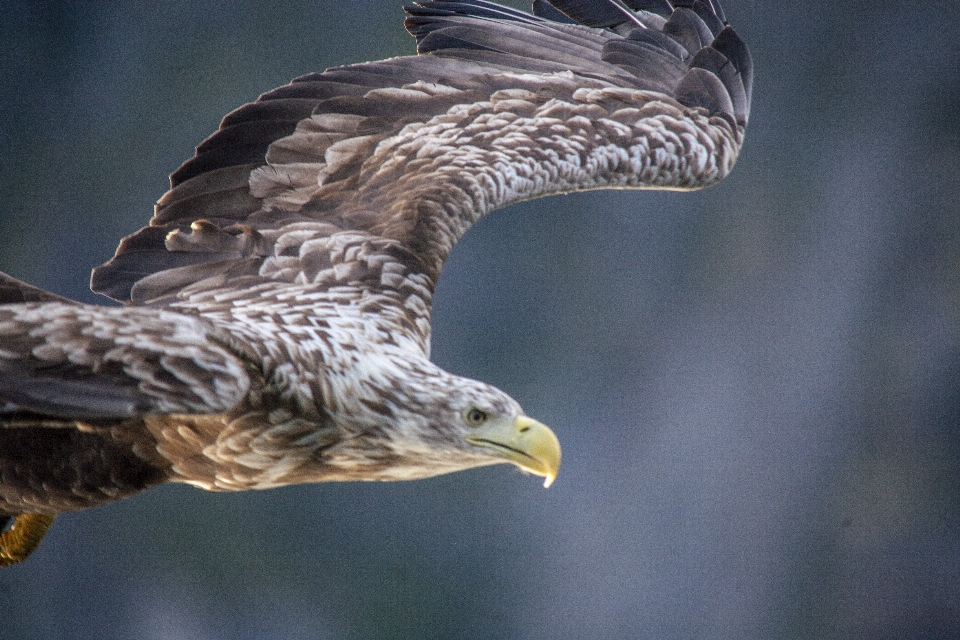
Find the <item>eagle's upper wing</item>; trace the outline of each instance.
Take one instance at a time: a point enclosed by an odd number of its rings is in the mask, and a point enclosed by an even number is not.
[[[716,0],[536,0],[533,16],[482,0],[435,0],[407,8],[406,28],[417,38],[419,55],[336,68],[302,77],[227,115],[216,132],[171,177],[172,188],[158,203],[151,224],[124,240],[112,260],[94,271],[92,289],[121,301],[164,303],[202,291],[248,288],[264,279],[285,281],[316,290],[339,284],[364,283],[366,266],[388,255],[434,282],[453,244],[481,215],[510,203],[552,193],[607,187],[694,189],[715,183],[732,169],[742,142],[750,104],[751,66],[749,51],[725,21]],[[366,254],[355,244],[340,256],[330,242],[339,235],[371,239],[374,247]]]

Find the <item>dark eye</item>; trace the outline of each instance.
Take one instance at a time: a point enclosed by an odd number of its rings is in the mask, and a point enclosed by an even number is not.
[[[465,419],[467,423],[473,426],[477,426],[485,422],[488,418],[488,414],[479,408],[474,407],[467,410],[465,414]]]

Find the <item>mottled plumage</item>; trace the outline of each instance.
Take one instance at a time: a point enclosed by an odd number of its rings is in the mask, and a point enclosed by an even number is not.
[[[485,213],[517,201],[555,193],[608,187],[694,189],[714,184],[732,170],[742,143],[750,105],[750,55],[713,0],[536,0],[533,16],[483,0],[436,0],[407,8],[406,28],[417,38],[418,56],[347,66],[299,78],[232,112],[174,175],[148,226],[122,241],[114,258],[93,272],[92,289],[126,304],[118,309],[73,303],[6,276],[0,277],[0,523],[16,520],[14,528],[0,535],[0,565],[22,559],[36,546],[55,514],[114,501],[164,481],[185,482],[210,490],[241,490],[329,480],[398,480],[424,477],[499,462],[512,462],[551,481],[559,467],[560,447],[550,429],[525,416],[517,403],[498,389],[444,372],[429,361],[431,298],[443,264],[459,237]]]

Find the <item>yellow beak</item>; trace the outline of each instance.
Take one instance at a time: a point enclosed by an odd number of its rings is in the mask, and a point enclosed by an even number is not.
[[[520,415],[511,424],[488,424],[477,428],[466,440],[472,444],[492,449],[508,461],[529,472],[545,478],[544,487],[549,487],[557,476],[561,459],[561,450],[558,438],[547,426],[526,416]]]

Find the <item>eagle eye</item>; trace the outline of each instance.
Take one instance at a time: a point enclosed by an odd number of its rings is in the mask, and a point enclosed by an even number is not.
[[[473,407],[465,412],[464,416],[467,423],[472,426],[478,426],[484,423],[488,418],[488,414],[479,408]]]

